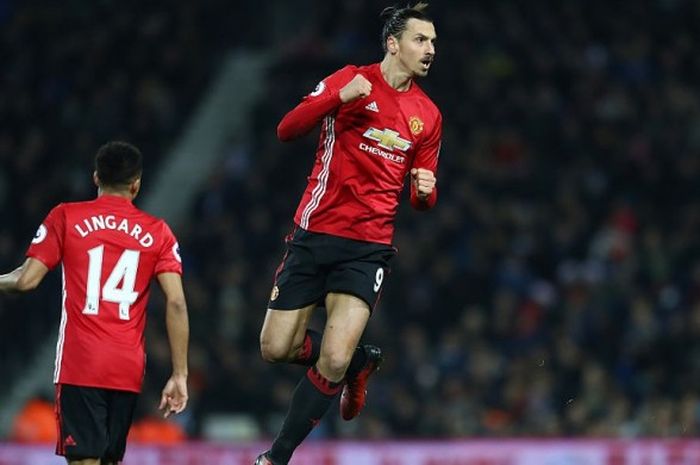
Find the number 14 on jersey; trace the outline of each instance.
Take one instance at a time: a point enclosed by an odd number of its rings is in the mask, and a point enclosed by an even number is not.
[[[123,320],[130,320],[129,310],[132,304],[137,300],[138,294],[134,290],[140,255],[140,251],[130,250],[124,250],[101,289],[102,268],[104,253],[104,244],[88,250],[89,260],[86,293],[86,303],[82,313],[89,315],[98,315],[100,301],[119,303],[119,318]],[[121,283],[121,287],[117,286]]]

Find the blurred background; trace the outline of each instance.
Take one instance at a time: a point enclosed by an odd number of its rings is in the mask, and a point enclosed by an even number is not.
[[[429,77],[419,83],[442,110],[445,126],[438,178],[440,198],[436,209],[422,214],[402,205],[395,240],[400,255],[362,341],[382,345],[387,361],[370,385],[368,405],[358,420],[342,422],[335,405],[312,435],[312,439],[613,438],[696,437],[700,431],[700,107],[699,2],[690,0],[485,2],[433,0],[430,11],[438,31],[437,56]],[[95,150],[105,141],[122,138],[139,146],[145,155],[144,189],[136,205],[168,219],[181,243],[191,322],[190,406],[187,412],[164,425],[154,419],[157,398],[170,369],[162,299],[156,291],[149,309],[147,381],[137,414],[134,441],[265,441],[276,433],[302,368],[263,363],[256,344],[275,270],[313,159],[318,132],[286,145],[275,137],[276,124],[320,79],[348,63],[364,64],[382,60],[379,13],[388,3],[372,0],[222,1],[0,1],[0,270],[9,271],[19,264],[38,224],[57,202],[93,198],[92,163]],[[51,374],[60,309],[60,271],[55,271],[34,294],[0,298],[0,437],[17,442],[32,441],[32,407],[43,412],[53,397]],[[323,309],[312,326],[322,329]]]

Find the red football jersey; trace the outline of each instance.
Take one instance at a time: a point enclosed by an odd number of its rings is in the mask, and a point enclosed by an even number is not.
[[[62,261],[63,275],[62,313],[57,346],[54,382],[77,385],[140,392],[145,367],[144,334],[146,319],[146,308],[151,280],[159,273],[168,272],[183,273],[177,242],[171,230],[165,222],[137,209],[128,199],[110,195],[103,195],[92,201],[60,204],[51,211],[39,228],[27,252],[27,256],[40,260],[51,270]]]
[[[406,176],[412,168],[424,168],[436,173],[440,148],[442,117],[437,107],[414,81],[406,92],[401,92],[391,87],[385,80],[381,72],[380,65],[378,63],[363,67],[347,66],[326,78],[294,109],[285,116],[278,127],[278,135],[283,141],[305,133],[323,119],[322,128],[314,166],[308,184],[295,215],[295,222],[304,229],[364,241],[388,244],[392,242],[395,216]],[[343,105],[338,92],[359,73],[370,81],[372,88],[370,95]],[[435,204],[437,194],[436,189],[426,202],[418,202],[412,185],[411,202],[417,208],[428,208]]]

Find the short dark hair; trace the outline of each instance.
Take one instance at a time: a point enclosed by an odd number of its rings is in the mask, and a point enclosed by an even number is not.
[[[113,187],[122,187],[129,184],[141,176],[143,163],[141,151],[131,144],[121,141],[111,141],[101,146],[98,150],[95,159],[95,169],[101,185]]]
[[[412,18],[424,21],[433,22],[431,18],[425,12],[429,4],[425,2],[419,2],[412,6],[408,6],[401,8],[395,6],[386,8],[381,12],[380,17],[384,22],[382,30],[382,46],[385,53],[387,50],[387,40],[391,35],[399,39],[405,30],[408,20]]]

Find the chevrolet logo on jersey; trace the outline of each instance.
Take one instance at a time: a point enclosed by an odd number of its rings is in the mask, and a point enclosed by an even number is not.
[[[390,129],[379,130],[371,127],[362,135],[371,140],[378,142],[378,145],[383,148],[389,150],[394,150],[396,149],[405,152],[410,148],[411,142],[400,137],[398,132]]]

